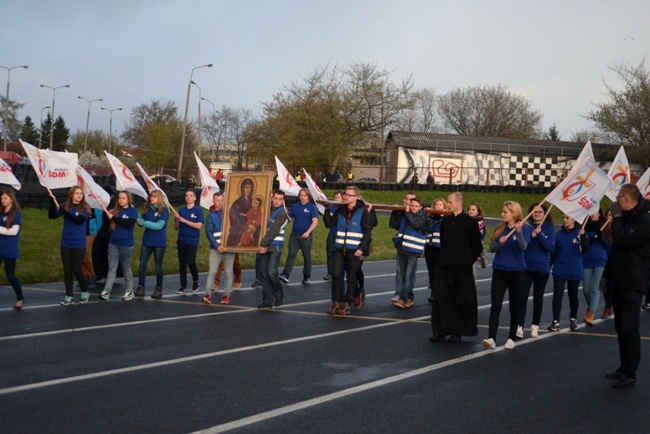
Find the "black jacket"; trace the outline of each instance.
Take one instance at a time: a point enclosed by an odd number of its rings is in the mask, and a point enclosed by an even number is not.
[[[443,217],[441,224],[441,249],[438,255],[439,268],[453,272],[472,272],[472,268],[475,261],[479,256],[483,249],[480,232],[477,220],[464,212],[460,212],[457,216],[453,214]]]

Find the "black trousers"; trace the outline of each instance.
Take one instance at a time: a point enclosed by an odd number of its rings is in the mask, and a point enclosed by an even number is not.
[[[641,352],[639,327],[640,321],[640,309],[644,293],[633,290],[610,289],[613,293],[614,323],[618,338],[620,361],[620,369],[628,376],[635,378],[640,361],[640,352]]]
[[[499,324],[499,320],[505,293],[508,289],[509,297],[510,325],[509,338],[515,340],[517,328],[519,323],[519,307],[521,299],[521,293],[523,285],[524,271],[510,271],[493,269],[493,274],[491,290],[491,306],[489,320],[489,338],[496,339],[497,332]]]
[[[88,291],[87,281],[82,271],[83,262],[86,254],[86,248],[67,248],[61,247],[61,256],[63,265],[65,289],[66,291],[66,296],[73,296],[73,274],[77,278],[82,292]]]
[[[352,304],[353,302],[357,277],[357,270],[360,258],[354,255],[356,250],[340,249],[336,249],[334,253],[334,274],[331,282],[332,286],[332,301],[339,301],[342,290],[344,273],[347,273],[347,289],[345,292],[345,302]]]

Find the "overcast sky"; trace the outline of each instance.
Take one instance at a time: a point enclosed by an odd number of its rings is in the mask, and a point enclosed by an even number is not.
[[[113,129],[122,132],[122,124],[135,106],[157,99],[174,101],[183,115],[190,71],[197,66],[213,62],[214,67],[195,70],[193,78],[202,89],[202,95],[218,107],[249,108],[259,115],[262,102],[269,101],[276,92],[326,63],[345,66],[355,61],[377,64],[380,69],[390,70],[396,82],[412,73],[416,88],[429,87],[441,95],[456,87],[503,84],[533,102],[533,107],[541,111],[545,130],[555,122],[563,140],[570,140],[571,133],[591,126],[583,117],[603,95],[603,80],[616,85],[616,75],[607,67],[622,62],[637,65],[647,56],[650,45],[650,1],[559,0],[467,1],[413,0],[197,0],[193,1],[151,0],[40,0],[0,0],[0,66],[30,65],[28,70],[16,69],[11,72],[10,98],[27,104],[20,113],[21,120],[28,114],[38,125],[42,107],[52,104],[52,90],[38,86],[72,85],[56,91],[55,116],[61,115],[72,132],[85,129],[88,103],[76,97],[105,100],[91,105],[90,128],[108,130],[109,114],[100,107],[125,109],[113,115]],[[189,118],[197,118],[198,91],[192,85]],[[4,94],[8,73],[0,68],[0,88]],[[208,113],[213,107],[204,102],[201,113]]]

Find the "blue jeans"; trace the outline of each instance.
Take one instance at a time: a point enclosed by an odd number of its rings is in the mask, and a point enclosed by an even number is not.
[[[152,253],[153,253],[156,273],[156,287],[162,288],[163,282],[163,261],[166,248],[164,247],[150,247],[142,245],[140,253],[140,259],[138,285],[144,287],[147,274],[146,268]]]
[[[233,268],[235,257],[235,252],[228,252],[220,253],[215,249],[210,249],[209,258],[209,273],[206,282],[205,291],[207,295],[212,294],[215,276],[221,262],[223,262],[223,273],[225,276],[225,282],[220,284],[223,288],[227,296],[229,296],[232,290],[234,277]]]
[[[259,259],[260,269],[262,276],[262,302],[271,306],[274,304],[274,300],[283,301],[283,288],[279,278],[278,268],[281,251],[279,251],[273,246],[268,246],[266,254],[256,254]]]
[[[584,275],[583,282],[583,292],[588,308],[594,313],[597,309],[600,297],[599,284],[605,267],[595,267],[593,268],[583,268]]]
[[[579,305],[578,295],[578,291],[580,280],[568,280],[557,276],[553,276],[554,289],[553,292],[553,320],[559,322],[565,286],[566,284],[570,307],[570,318],[577,319],[578,303]]]
[[[104,291],[110,294],[115,280],[118,264],[121,264],[121,268],[125,279],[125,293],[133,291],[133,278],[131,268],[131,260],[134,248],[133,246],[129,247],[119,247],[109,243],[108,250],[108,263],[109,267],[104,289]]]
[[[521,295],[521,300],[519,308],[519,325],[523,327],[527,311],[527,304],[531,286],[533,287],[533,308],[532,325],[539,325],[541,318],[543,303],[543,298],[547,281],[548,281],[550,273],[548,272],[537,272],[525,270],[523,278],[523,285]]]
[[[289,247],[288,254],[282,274],[289,277],[292,271],[297,254],[299,250],[302,251],[304,261],[303,272],[303,278],[306,279],[311,277],[311,261],[312,235],[305,239],[297,234],[291,233],[289,241]]]
[[[401,296],[404,284],[404,279],[402,278],[402,274],[399,261],[399,252],[396,258],[396,263],[395,294],[397,296]],[[411,277],[410,285],[411,289],[410,293],[408,294],[408,298],[414,300],[413,289],[415,285],[416,273],[414,272]]]
[[[413,291],[417,269],[418,256],[415,256],[398,253],[397,258],[398,268],[401,278],[401,290],[398,294],[402,300],[406,301],[408,299],[414,300],[414,296]]]

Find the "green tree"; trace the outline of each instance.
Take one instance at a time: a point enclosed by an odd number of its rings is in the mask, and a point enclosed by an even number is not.
[[[68,139],[70,138],[70,132],[65,123],[64,119],[60,115],[54,123],[53,140],[53,150],[58,151],[64,151],[68,143]]]
[[[144,137],[144,143],[148,151],[140,156],[143,164],[148,168],[157,169],[172,166],[175,160],[174,150],[173,135],[169,127],[161,123],[154,123],[148,126],[147,131]]]
[[[560,135],[555,123],[549,128],[549,129],[545,136],[545,139],[551,141],[559,141],[560,139]]]
[[[593,122],[600,133],[607,138],[609,142],[629,145],[626,152],[631,161],[639,162],[646,166],[650,165],[650,74],[645,67],[645,60],[636,66],[621,64],[609,68],[617,74],[622,88],[604,82],[605,90],[605,95],[609,97],[608,101],[595,104],[595,109],[589,112],[586,118]]]
[[[50,136],[50,127],[52,118],[50,112],[48,112],[46,119],[44,119],[41,125],[40,130],[41,135],[40,140],[39,147],[44,148],[49,148]]]
[[[95,152],[98,155],[103,155],[104,150],[108,151],[109,141],[109,134],[102,129],[88,130],[88,137],[87,150]],[[83,151],[85,139],[85,130],[76,129],[78,130],[71,135],[70,144],[71,149],[79,153]]]
[[[0,106],[2,110],[0,118],[0,123],[2,126],[2,139],[4,140],[5,133],[7,136],[7,141],[10,143],[17,143],[21,132],[21,123],[18,119],[18,111],[22,109],[25,105],[24,103],[19,103],[14,100],[9,100],[9,103],[7,115],[7,125],[5,125],[6,96],[0,96]]]
[[[26,142],[36,146],[38,145],[38,131],[32,120],[30,116],[26,116],[21,127],[20,136],[21,139]]]
[[[506,86],[500,84],[495,86],[479,85],[463,89],[457,88],[440,97],[438,105],[438,113],[442,118],[444,125],[448,130],[463,135],[486,137],[517,138],[537,138],[541,136],[541,126],[542,112],[532,109],[532,103],[521,96],[510,92]]]

